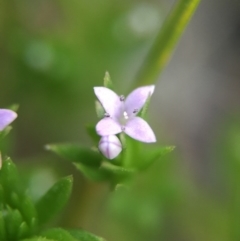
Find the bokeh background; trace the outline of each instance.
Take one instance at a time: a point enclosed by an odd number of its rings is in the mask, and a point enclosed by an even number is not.
[[[20,104],[18,120],[13,124],[14,128],[3,148],[19,166],[32,196],[36,200],[58,177],[73,173],[75,179],[73,196],[63,215],[54,222],[66,227],[81,227],[112,241],[156,240],[173,241],[219,241],[240,240],[240,81],[240,2],[236,0],[203,0],[180,42],[170,63],[157,81],[149,112],[149,121],[157,136],[159,145],[176,145],[175,151],[157,162],[145,172],[136,177],[128,189],[120,189],[116,192],[109,192],[107,185],[103,183],[95,183],[87,180],[69,164],[44,150],[44,145],[49,143],[78,142],[91,146],[91,142],[85,131],[85,124],[98,121],[94,111],[94,101],[93,86],[102,85],[104,73],[108,70],[120,94],[127,94],[132,83],[149,49],[165,18],[175,1],[169,0],[122,1],[102,0],[0,0],[0,97],[1,109],[15,103]]]

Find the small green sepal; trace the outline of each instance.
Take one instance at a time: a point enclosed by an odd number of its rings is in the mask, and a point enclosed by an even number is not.
[[[105,72],[105,73],[103,85],[108,88],[111,89],[113,89],[113,85],[110,75],[108,71]]]
[[[104,108],[103,107],[99,101],[97,99],[95,102],[95,107],[96,113],[98,118],[100,119],[104,118],[105,112]]]
[[[147,99],[144,105],[138,114],[138,115],[144,119],[146,118],[147,111],[151,100],[151,95],[149,94]]]

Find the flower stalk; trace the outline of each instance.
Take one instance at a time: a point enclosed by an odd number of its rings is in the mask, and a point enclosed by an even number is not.
[[[198,6],[201,0],[179,0],[175,5],[170,13],[166,19],[156,39],[136,77],[133,87],[144,85],[149,85],[154,83],[157,79],[164,68],[169,61],[177,43],[184,31],[191,18]]]

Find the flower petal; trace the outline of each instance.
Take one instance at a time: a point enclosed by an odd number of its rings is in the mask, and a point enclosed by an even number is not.
[[[113,135],[109,135],[111,136],[103,136],[100,141],[99,144],[99,149],[104,156],[109,159],[113,159],[118,156],[121,151],[122,151],[122,147],[121,143],[117,137],[118,136]]]
[[[98,122],[96,126],[96,130],[97,134],[101,136],[105,136],[117,134],[123,131],[120,124],[111,118],[107,117]]]
[[[129,117],[135,116],[140,109],[142,108],[146,101],[149,95],[152,95],[154,91],[155,87],[154,85],[152,85],[148,86],[140,87],[132,91],[127,97],[125,103],[125,110],[127,113]]]
[[[153,131],[146,121],[139,117],[134,117],[127,122],[124,132],[131,137],[139,141],[148,143],[155,142],[156,142],[156,138],[154,133]]]
[[[0,131],[1,131],[6,127],[12,122],[16,119],[17,115],[14,111],[6,109],[0,109]]]
[[[105,110],[111,117],[118,119],[121,114],[123,110],[123,104],[121,100],[120,102],[120,97],[113,91],[112,90],[105,87],[94,87],[94,90],[95,94]]]

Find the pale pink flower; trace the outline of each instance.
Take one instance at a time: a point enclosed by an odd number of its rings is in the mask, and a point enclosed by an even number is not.
[[[125,98],[123,96],[119,96],[114,92],[112,90],[105,87],[94,87],[95,94],[106,112],[105,117],[98,122],[96,126],[96,132],[101,136],[105,136],[114,135],[123,132],[135,139],[139,141],[149,143],[156,142],[156,138],[154,133],[148,123],[140,117],[137,116],[138,112],[141,110],[149,96],[151,96],[154,91],[155,85],[147,86],[140,87],[134,90]]]

